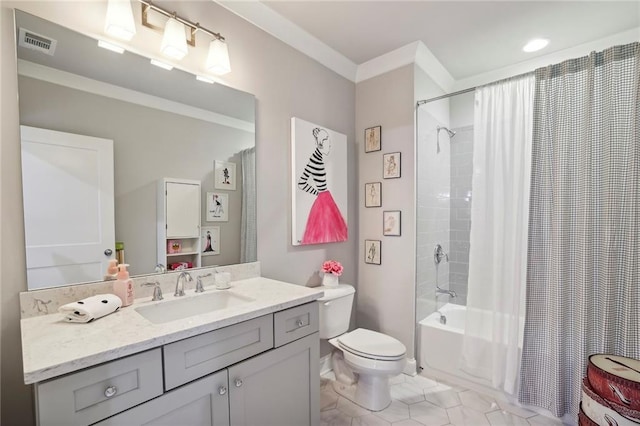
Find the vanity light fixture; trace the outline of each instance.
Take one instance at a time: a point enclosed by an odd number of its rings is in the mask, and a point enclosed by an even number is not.
[[[130,0],[108,0],[107,11],[104,29],[105,33],[116,38],[128,41],[136,34],[136,29]]]
[[[185,32],[185,25],[180,22],[174,17],[167,20],[161,45],[161,52],[172,59],[179,60],[183,59],[187,55],[188,50]]]
[[[529,41],[522,49],[525,52],[529,53],[537,51],[542,49],[548,45],[549,44],[549,40],[547,39],[537,38]]]
[[[173,69],[173,66],[165,63],[161,61],[155,59],[151,59],[150,62],[151,64],[163,69],[167,70],[169,71]]]
[[[231,71],[227,44],[223,40],[215,39],[210,44],[206,65],[206,69],[218,75],[223,75],[228,73]]]
[[[223,36],[200,26],[199,23],[194,23],[179,16],[174,12],[169,12],[154,4],[149,0],[139,0],[142,5],[142,25],[157,30],[164,31],[161,49],[164,54],[178,60],[182,59],[188,52],[187,44],[194,47],[196,46],[196,40],[195,36],[197,32],[202,32],[207,34],[214,39],[210,44],[209,51],[206,62],[206,66],[207,70],[219,75],[225,74],[231,71],[227,45]],[[161,14],[168,18],[167,24],[164,29],[151,23],[148,18],[151,11]]]
[[[103,40],[98,40],[98,46],[105,49],[121,54],[123,54],[125,50],[125,49],[119,46],[110,43]]]

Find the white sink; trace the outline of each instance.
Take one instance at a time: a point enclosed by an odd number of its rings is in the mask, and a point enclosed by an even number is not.
[[[221,310],[255,301],[253,299],[226,291],[215,291],[191,296],[185,296],[171,300],[151,305],[134,308],[138,313],[151,322],[158,324],[182,319],[219,310]]]

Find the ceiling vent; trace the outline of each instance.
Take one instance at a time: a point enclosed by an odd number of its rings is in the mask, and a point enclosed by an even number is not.
[[[38,34],[24,28],[20,28],[19,35],[19,46],[34,50],[53,56],[54,54],[57,43],[57,41],[48,37]]]

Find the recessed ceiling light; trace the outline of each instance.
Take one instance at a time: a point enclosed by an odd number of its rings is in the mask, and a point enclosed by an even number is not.
[[[542,49],[548,45],[549,41],[548,39],[532,39],[521,49],[525,52],[534,52]]]
[[[105,49],[121,54],[124,53],[125,49],[121,47],[107,42],[102,40],[98,40],[98,46]]]
[[[173,66],[157,60],[153,59],[150,60],[150,61],[152,65],[153,65],[157,66],[166,70],[172,70],[173,68]]]

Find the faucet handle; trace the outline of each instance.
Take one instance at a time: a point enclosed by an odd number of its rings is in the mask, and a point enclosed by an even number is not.
[[[198,293],[204,292],[204,290],[202,282],[202,278],[211,276],[212,275],[211,273],[207,273],[207,274],[197,276],[197,280],[196,285],[195,292]]]
[[[154,281],[156,282],[151,282],[143,283],[142,286],[148,286],[146,287],[152,286],[154,287],[153,298],[152,296],[152,301],[158,301],[163,300],[163,297],[160,285],[158,281]]]

